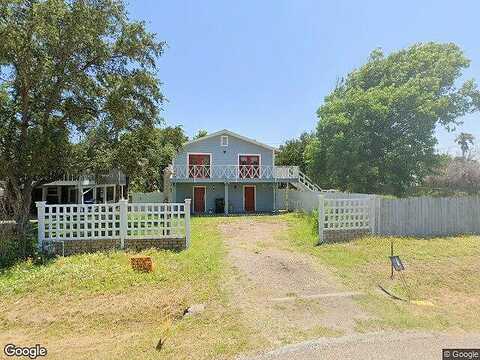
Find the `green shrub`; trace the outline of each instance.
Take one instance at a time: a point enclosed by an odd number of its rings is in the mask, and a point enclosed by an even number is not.
[[[3,229],[0,232],[0,269],[11,265],[15,262],[17,253],[19,252],[19,243],[16,238],[14,233],[9,229]],[[0,226],[7,227],[7,225],[3,224]]]
[[[0,224],[0,269],[11,266],[20,260],[24,260],[27,258],[32,258],[36,263],[38,256],[35,245],[36,238],[34,229],[31,230],[25,239],[19,239],[15,232],[12,224]]]

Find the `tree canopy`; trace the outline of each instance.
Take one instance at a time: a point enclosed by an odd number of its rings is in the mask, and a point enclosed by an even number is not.
[[[208,131],[204,129],[199,129],[196,134],[195,134],[193,138],[194,140],[204,137],[208,135]]]
[[[32,187],[56,177],[69,167],[74,150],[70,141],[98,128],[98,135],[121,141],[130,132],[134,133],[154,128],[159,122],[158,112],[164,99],[157,76],[157,60],[166,45],[145,29],[145,23],[129,20],[123,2],[118,0],[1,0],[0,8],[0,175],[7,183],[7,188],[12,194],[12,204],[19,232],[23,232],[28,219]]]
[[[129,176],[129,190],[146,192],[163,190],[163,171],[172,161],[178,149],[188,140],[181,126],[175,127],[153,128],[140,128],[134,131],[125,132],[117,139],[110,139],[101,128],[91,131],[84,140],[73,146],[76,154],[74,157],[77,161],[72,169],[75,173],[82,172],[87,169],[94,173],[104,173],[114,169],[119,169]]]
[[[287,141],[279,147],[279,151],[275,157],[275,161],[276,165],[295,166],[299,166],[301,171],[305,172],[306,170],[305,151],[309,143],[310,143],[314,136],[312,133],[304,132],[297,138],[292,139]]]
[[[438,161],[435,149],[437,142],[434,133],[437,124],[452,130],[460,123],[459,117],[478,109],[480,102],[480,94],[473,80],[458,83],[462,71],[469,66],[469,61],[456,44],[420,43],[386,56],[378,49],[372,52],[369,61],[358,69],[347,75],[325,99],[324,104],[316,111],[319,119],[314,140],[306,151],[309,173],[323,187],[331,187],[358,192],[392,193],[401,196],[407,188],[420,182],[424,177],[432,172]]]

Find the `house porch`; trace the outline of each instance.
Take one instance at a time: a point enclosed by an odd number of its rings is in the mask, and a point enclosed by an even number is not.
[[[227,214],[258,213],[275,212],[275,196],[277,184],[273,182],[267,183],[237,182],[233,183],[223,182],[206,182],[204,183],[199,182],[195,183],[172,183],[172,202],[183,202],[188,198],[192,199],[191,206],[192,214]]]

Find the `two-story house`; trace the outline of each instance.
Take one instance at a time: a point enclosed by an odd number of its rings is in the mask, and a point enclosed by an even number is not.
[[[210,213],[238,213],[275,212],[275,204],[276,190],[280,184],[292,184],[297,188],[302,188],[306,190],[319,190],[299,170],[297,166],[275,166],[275,148],[227,130],[222,130],[189,142],[180,149],[169,170],[170,188],[170,202],[182,202],[187,198],[192,199],[192,209],[193,214]]]

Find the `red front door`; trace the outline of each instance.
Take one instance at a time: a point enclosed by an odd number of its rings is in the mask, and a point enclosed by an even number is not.
[[[205,212],[205,187],[194,187],[194,210],[193,208],[194,213],[201,213]]]
[[[244,186],[244,204],[245,212],[255,212],[255,186]]]

